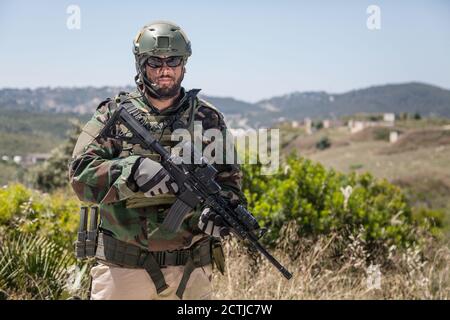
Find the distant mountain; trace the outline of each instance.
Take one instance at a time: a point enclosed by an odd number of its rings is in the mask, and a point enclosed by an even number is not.
[[[272,110],[272,118],[301,119],[306,117],[315,118],[349,115],[361,112],[364,113],[377,113],[390,112],[394,113],[407,112],[413,113],[417,112],[424,116],[437,116],[450,117],[450,90],[446,90],[435,86],[414,82],[412,83],[381,85],[352,91],[340,94],[332,94],[324,92],[297,92],[261,101],[257,103],[260,107],[265,107]],[[260,114],[260,119],[263,120],[267,115]]]
[[[65,113],[76,113],[81,114],[92,113],[100,102],[106,98],[114,96],[121,91],[133,90],[130,86],[122,88],[116,87],[103,87],[57,88],[51,88],[43,87],[35,89],[0,89],[0,110],[5,109],[37,111],[49,111]]]
[[[267,126],[284,119],[293,120],[300,120],[306,117],[315,118],[337,117],[357,113],[408,112],[413,113],[417,112],[424,116],[433,116],[450,117],[450,90],[422,83],[413,82],[411,83],[380,85],[339,94],[334,94],[321,91],[315,92],[296,92],[253,103],[244,102],[230,97],[213,97],[205,95],[200,96],[220,109],[228,119],[232,119],[234,125]],[[93,112],[98,103],[108,97],[112,97],[122,90],[131,91],[132,87],[121,88],[117,87],[85,87],[81,88],[39,88],[34,90],[28,89],[0,89],[0,110],[46,111],[65,113],[89,114]]]
[[[134,87],[129,86],[127,87],[103,87],[97,88],[93,87],[71,88],[39,88],[34,90],[28,89],[0,89],[0,109],[7,109],[35,111],[52,111],[64,113],[77,113],[81,114],[88,113],[92,113],[100,102],[109,97],[113,97],[121,91],[126,91],[130,92],[134,90]],[[251,111],[259,110],[258,106],[232,98],[210,97],[200,94],[201,97],[218,106],[228,114],[240,114],[242,110]]]
[[[200,98],[204,99],[211,103],[222,111],[226,114],[231,115],[241,115],[244,113],[249,113],[262,111],[258,105],[242,101],[227,97],[223,98],[224,97],[217,97],[207,96],[200,94]]]

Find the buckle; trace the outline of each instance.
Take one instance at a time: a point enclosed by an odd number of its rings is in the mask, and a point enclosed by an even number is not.
[[[140,250],[138,256],[138,263],[140,266],[144,265],[146,259],[149,254],[152,254],[149,252],[144,250]]]

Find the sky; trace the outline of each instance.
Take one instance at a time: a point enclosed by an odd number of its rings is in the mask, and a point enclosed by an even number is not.
[[[189,60],[183,85],[187,88],[201,88],[203,94],[240,99],[251,102],[296,91],[323,91],[338,93],[374,85],[419,81],[450,89],[450,0],[344,1],[251,1],[180,1],[176,0],[164,1],[42,1],[0,0],[0,88],[9,87],[26,88],[68,86],[121,86],[134,84],[135,71],[132,41],[139,29],[148,22],[156,20],[170,20],[181,26],[191,40],[193,53]],[[66,23],[73,18],[73,11],[66,12],[71,4],[80,9],[79,29],[68,28]],[[379,21],[367,8],[375,4],[379,9]],[[368,28],[367,19],[379,22],[379,29]]]

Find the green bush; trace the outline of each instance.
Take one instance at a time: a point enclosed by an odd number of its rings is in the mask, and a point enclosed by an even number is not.
[[[442,236],[442,230],[446,227],[445,224],[446,214],[444,209],[432,209],[422,206],[414,207],[412,211],[414,219],[421,223],[423,225],[427,227],[434,236],[438,237]]]
[[[265,238],[268,243],[274,243],[283,225],[293,220],[297,223],[299,236],[315,236],[345,229],[354,234],[364,230],[362,235],[367,244],[381,242],[387,244],[405,245],[414,242],[414,231],[418,222],[413,219],[411,207],[407,204],[407,199],[400,189],[387,181],[375,179],[371,174],[367,173],[359,175],[353,173],[346,175],[338,173],[333,170],[327,170],[320,164],[291,155],[287,160],[285,168],[281,168],[274,176],[260,176],[258,166],[244,166],[244,190],[249,202],[249,208],[269,231]],[[347,199],[344,194],[348,193]]]
[[[72,153],[79,135],[80,135],[83,126],[78,122],[72,120],[72,129],[67,133],[68,139],[63,143],[51,151],[50,158],[43,163],[35,167],[30,174],[30,180],[32,180],[37,189],[49,192],[61,188],[68,186],[69,179],[68,174],[68,164],[71,159]]]
[[[87,298],[89,283],[88,264],[84,262],[76,262],[74,255],[74,244],[79,218],[79,201],[66,190],[61,190],[48,194],[27,188],[20,184],[11,184],[0,189],[0,289],[11,299],[66,299],[73,295]]]
[[[51,195],[34,190],[29,189],[20,184],[11,184],[0,189],[0,228],[7,230],[13,229],[23,233],[41,235],[46,237],[58,244],[67,248],[72,248],[72,244],[75,239],[75,235],[79,218],[78,214],[79,202],[77,199],[68,195],[62,190]]]
[[[326,137],[322,137],[316,144],[316,148],[319,150],[323,150],[329,148],[331,145],[330,139],[329,138],[325,136]]]
[[[376,140],[385,141],[389,141],[390,134],[390,130],[389,128],[377,127],[376,129],[375,127],[373,133],[375,141]]]
[[[313,122],[312,126],[317,130],[319,130],[323,129],[323,121],[316,121],[318,122]]]

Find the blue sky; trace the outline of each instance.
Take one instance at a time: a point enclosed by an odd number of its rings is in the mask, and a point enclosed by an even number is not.
[[[83,86],[121,85],[133,84],[134,58],[131,52],[131,43],[138,29],[147,22],[159,19],[173,20],[186,31],[192,43],[193,55],[188,64],[184,85],[188,88],[201,88],[204,94],[219,96],[230,96],[252,102],[265,98],[295,91],[323,90],[336,93],[378,84],[420,81],[450,89],[450,1],[398,1],[286,1],[146,1],[18,1],[0,0],[0,87]],[[373,4],[381,8],[381,30],[371,31],[366,27],[367,7]],[[72,4],[78,5],[81,11],[81,30],[70,30],[66,27],[67,7]]]

